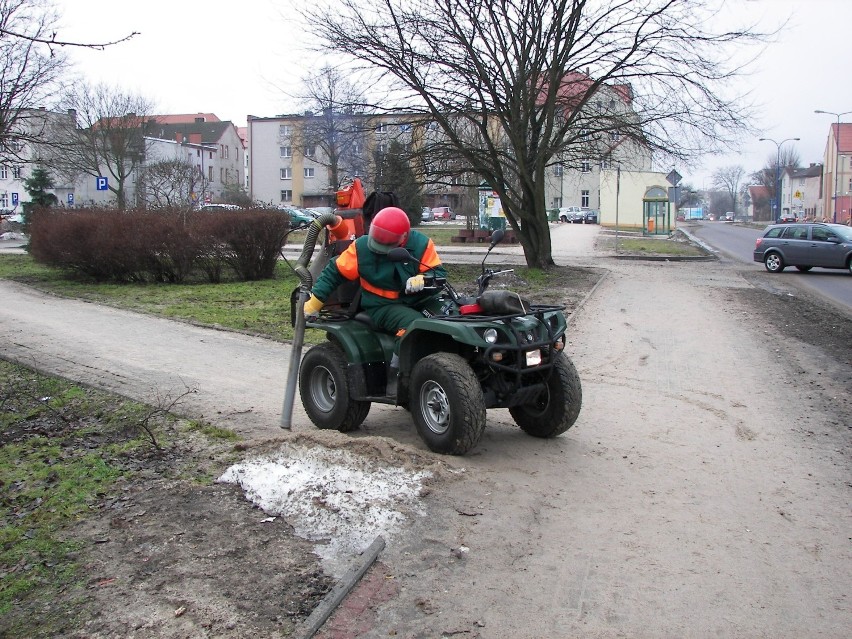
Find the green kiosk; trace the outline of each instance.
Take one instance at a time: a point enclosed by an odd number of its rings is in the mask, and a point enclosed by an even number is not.
[[[647,189],[643,198],[643,235],[669,235],[671,232],[671,223],[669,199],[667,189],[660,186],[652,186]]]

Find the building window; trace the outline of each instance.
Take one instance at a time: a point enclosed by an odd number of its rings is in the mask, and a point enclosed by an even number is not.
[[[291,179],[292,177],[292,169],[288,167],[286,168],[281,168],[280,171],[280,179],[282,180]]]
[[[22,167],[18,165],[19,166],[13,166],[12,169],[12,175],[13,179],[21,179],[22,175]]]
[[[309,147],[305,147],[304,152],[305,157],[312,158],[315,156],[316,151],[316,147],[314,146],[307,146]]]
[[[289,125],[281,124],[283,125],[279,125],[279,136],[286,137],[291,135],[291,126]]]
[[[376,133],[383,134],[387,132],[387,124],[383,123],[380,123],[376,128]]]
[[[610,140],[614,142],[618,141],[620,138],[620,134],[616,131],[611,131],[609,134]]]
[[[553,199],[552,208],[558,208],[562,207],[562,198],[560,197],[554,197]]]
[[[589,208],[590,191],[588,190],[581,190],[581,208]]]
[[[209,153],[209,159],[212,160],[214,159],[214,151],[211,150]]]
[[[8,177],[8,167],[5,165],[1,165],[0,168],[0,179],[7,179]]]
[[[589,173],[591,170],[591,166],[590,161],[586,159],[581,161],[581,172],[585,173]]]
[[[208,178],[211,183],[214,179],[214,175],[213,168],[214,167],[210,166],[208,168]]]
[[[288,146],[281,146],[280,148],[279,146],[279,151],[280,157],[284,158],[288,158],[292,157],[292,147]]]
[[[314,176],[314,168],[312,167],[308,167],[304,168],[304,177],[307,178],[313,178]]]
[[[587,129],[582,129],[580,133],[580,140],[585,142],[589,140],[589,130]]]
[[[600,165],[602,170],[603,169],[608,169],[612,168],[611,165],[611,159],[609,156],[605,156],[602,161]]]
[[[385,153],[387,149],[387,145],[386,144],[382,142],[377,144],[376,147],[378,153]]]
[[[362,152],[362,146],[358,143],[353,143],[351,149],[352,154],[355,155],[360,155]]]
[[[220,182],[224,184],[226,182],[225,177],[225,171],[224,167],[220,167]]]
[[[559,164],[558,164],[554,166],[553,172],[556,177],[561,177],[563,174],[563,165]]]
[[[292,190],[287,189],[289,190],[281,190],[280,193],[280,201],[283,202],[288,202],[288,203],[292,201]]]
[[[0,193],[0,208],[6,209],[9,208],[9,199],[8,192],[4,191]]]

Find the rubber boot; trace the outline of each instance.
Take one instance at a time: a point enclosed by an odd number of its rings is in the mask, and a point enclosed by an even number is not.
[[[399,360],[398,355],[394,353],[387,368],[387,387],[386,394],[390,397],[395,397],[397,393],[397,386],[399,371]]]

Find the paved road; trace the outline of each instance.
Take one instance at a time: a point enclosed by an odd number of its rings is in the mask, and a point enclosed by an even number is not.
[[[735,268],[723,263],[619,262],[590,250],[598,227],[553,227],[558,262],[604,266],[610,274],[574,320],[569,347],[583,382],[584,406],[575,428],[553,441],[538,441],[520,434],[506,411],[494,411],[480,446],[466,458],[440,458],[454,472],[454,479],[436,484],[404,536],[390,539],[379,569],[399,584],[398,596],[376,608],[375,626],[362,637],[437,637],[451,634],[486,639],[560,637],[846,637],[852,624],[852,568],[848,438],[849,412],[838,412],[836,399],[848,393],[849,368],[789,339],[767,348],[767,336],[752,316],[747,300],[751,288]],[[195,387],[185,408],[251,437],[276,437],[289,346],[44,295],[12,283],[0,281],[0,355],[142,400]],[[380,437],[428,456],[403,410],[376,406],[357,437]],[[293,421],[296,434],[315,431],[298,409]],[[467,547],[459,559],[450,551]]]

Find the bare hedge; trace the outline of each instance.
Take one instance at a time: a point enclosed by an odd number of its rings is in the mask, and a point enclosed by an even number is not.
[[[236,211],[127,210],[123,211],[84,209],[73,210],[45,209],[34,212],[30,227],[30,251],[37,262],[104,281],[129,282],[182,282],[195,277],[218,283],[221,279],[256,280],[272,278],[280,251],[290,230],[288,216],[282,212],[264,209],[248,209]]]

